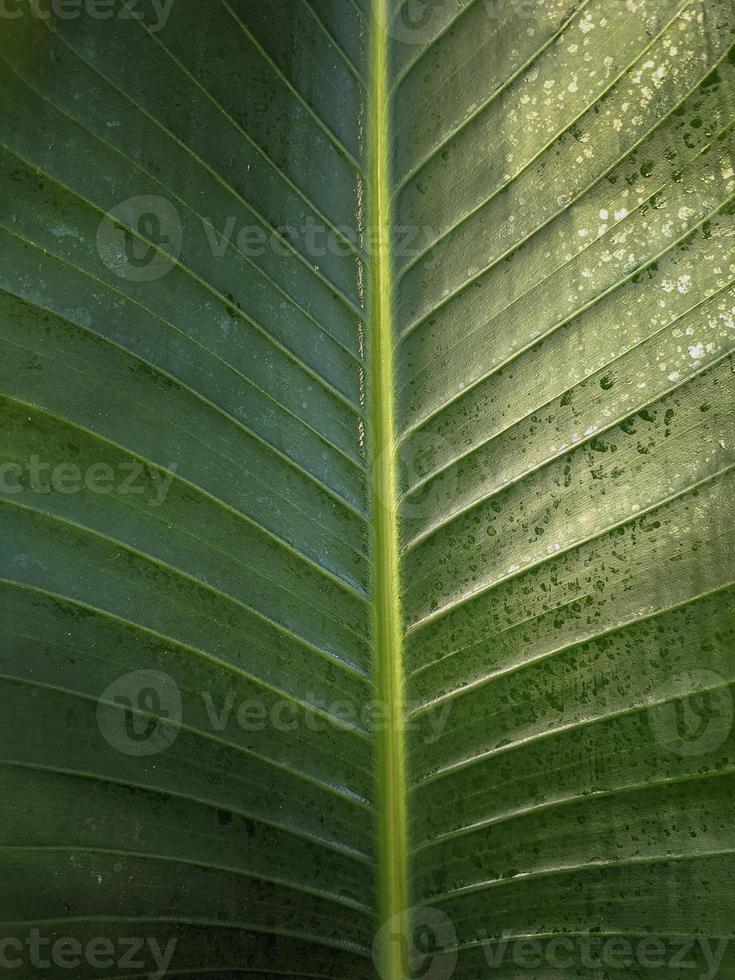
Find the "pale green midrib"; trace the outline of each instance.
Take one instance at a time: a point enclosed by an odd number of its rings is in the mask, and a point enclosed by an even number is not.
[[[374,245],[370,279],[370,398],[373,537],[372,541],[375,656],[375,676],[378,699],[385,707],[386,722],[377,733],[376,754],[378,813],[377,828],[379,925],[392,919],[408,908],[404,695],[397,516],[397,487],[395,461],[394,384],[392,305],[392,267],[390,233],[390,199],[388,150],[389,110],[387,48],[388,0],[374,0],[370,63],[371,71],[368,115],[369,135],[369,224]],[[383,980],[403,980],[408,974],[404,943],[392,941],[383,929],[384,942],[378,952]]]

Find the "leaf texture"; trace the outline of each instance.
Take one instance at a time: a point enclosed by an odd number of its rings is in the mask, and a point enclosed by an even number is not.
[[[163,31],[152,18],[19,18],[4,26],[1,173],[3,208],[2,335],[3,461],[23,464],[22,492],[2,495],[3,712],[2,934],[22,937],[38,923],[52,937],[136,937],[177,938],[171,973],[205,976],[212,971],[331,977],[368,975],[374,924],[374,787],[371,739],[361,717],[341,720],[339,702],[363,705],[372,693],[364,375],[364,266],[359,244],[363,159],[364,25],[350,4],[175,3]],[[167,274],[155,281],[135,281],[135,266],[115,268],[98,236],[102,220],[122,202],[143,195],[170,203],[181,224],[180,245],[136,216],[114,213],[132,248],[156,252]],[[53,467],[71,459],[83,474],[106,464],[119,482],[139,469],[132,493],[38,493],[28,482],[25,463],[34,456]],[[126,724],[153,722],[171,742],[159,755],[132,756],[100,735],[99,707],[126,747]],[[170,678],[181,698],[179,713],[143,694],[126,705],[119,679],[140,671]],[[343,247],[315,260],[303,234],[310,227],[337,235]],[[248,704],[283,722],[239,725],[237,711]],[[100,975],[85,961],[76,975]]]
[[[23,1],[0,31],[0,344],[0,525],[0,718],[0,938],[73,937],[82,949],[149,936],[172,953],[166,976],[352,978],[572,978],[623,975],[599,951],[658,944],[624,962],[626,977],[677,978],[677,941],[701,975],[735,976],[732,936],[735,578],[732,558],[735,121],[733,6],[724,0],[435,0],[178,0],[71,17]],[[153,946],[143,946],[138,970],[81,958],[74,977],[154,975]],[[39,966],[24,952],[11,975],[36,977]]]
[[[628,955],[625,976],[676,976],[675,937],[691,937],[690,967],[705,970],[705,936],[714,946],[731,935],[729,885],[735,858],[727,809],[732,796],[733,462],[733,102],[732,8],[725,3],[601,2],[525,6],[472,4],[436,13],[418,44],[398,43],[393,61],[395,225],[422,228],[422,247],[396,260],[397,377],[402,494],[402,564],[414,903],[439,909],[452,925],[444,967],[458,977],[482,976],[491,964],[504,977],[618,976],[600,956],[604,943],[621,940],[634,951],[647,939],[667,950],[655,963]],[[718,976],[735,970],[728,946]],[[592,934],[597,944],[590,952],[576,939]],[[537,940],[524,957],[517,939]]]

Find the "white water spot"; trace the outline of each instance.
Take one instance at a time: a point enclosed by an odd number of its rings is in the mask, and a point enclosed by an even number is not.
[[[695,360],[701,359],[704,355],[704,345],[700,343],[690,346],[688,349],[690,357]]]
[[[78,240],[82,240],[82,237],[75,231],[62,225],[54,224],[49,226],[49,229],[54,236],[61,239],[70,237]]]

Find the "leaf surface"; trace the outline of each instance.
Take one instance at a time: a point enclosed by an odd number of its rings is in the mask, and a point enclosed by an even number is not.
[[[75,977],[154,975],[155,946],[141,938],[140,965],[131,973],[121,953],[131,937],[154,937],[171,977],[408,977],[501,977],[678,976],[677,950],[700,970],[735,976],[732,928],[733,827],[733,362],[735,311],[732,5],[721,0],[527,0],[455,4],[417,0],[175,0],[70,17],[23,2],[0,33],[0,231],[1,569],[0,921],[3,935],[22,944],[35,928],[50,942],[72,936],[82,951]],[[96,941],[112,944],[107,968],[84,954]],[[26,945],[12,976],[37,975]]]

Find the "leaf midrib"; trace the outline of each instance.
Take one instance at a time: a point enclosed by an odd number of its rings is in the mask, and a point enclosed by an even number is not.
[[[385,716],[376,740],[378,893],[378,924],[394,920],[408,908],[408,898],[404,682],[399,578],[398,505],[396,458],[392,260],[391,248],[389,140],[390,112],[387,45],[389,21],[388,0],[376,0],[371,28],[369,120],[369,206],[368,221],[375,247],[371,265],[370,288],[370,417],[372,425],[371,474],[374,632],[376,693]],[[409,975],[403,947],[382,931],[383,942],[378,951],[380,973],[385,980],[396,980]]]

